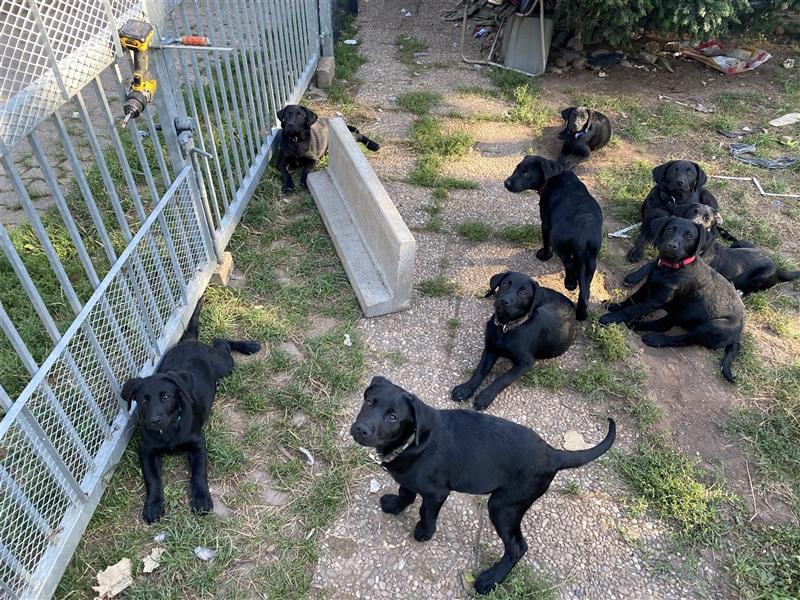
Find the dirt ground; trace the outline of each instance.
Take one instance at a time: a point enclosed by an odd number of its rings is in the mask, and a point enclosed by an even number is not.
[[[759,125],[781,114],[777,99],[784,78],[798,76],[780,65],[797,51],[789,44],[762,43],[775,57],[758,70],[730,78],[691,61],[672,60],[675,74],[612,67],[606,77],[584,70],[538,77],[539,98],[551,115],[541,132],[521,123],[489,121],[483,117],[510,109],[500,96],[485,98],[463,93],[465,88],[491,89],[485,67],[476,68],[458,60],[459,27],[437,18],[440,9],[449,8],[451,1],[362,1],[356,38],[367,61],[357,76],[363,81],[357,96],[363,129],[382,143],[381,153],[369,157],[417,240],[417,284],[442,274],[462,290],[451,299],[415,297],[411,311],[360,323],[369,354],[367,378],[382,373],[441,409],[450,407],[449,390],[478,361],[482,324],[492,311],[488,303],[475,296],[484,289],[490,275],[513,267],[562,292],[559,264],[539,262],[526,250],[495,240],[474,244],[457,235],[458,224],[476,219],[496,227],[539,223],[534,196],[513,196],[503,189],[503,181],[526,152],[555,156],[561,108],[577,104],[580,98],[629,98],[645,108],[641,119],[668,120],[664,110],[677,111],[675,133],[668,126],[645,131],[644,140],[625,133],[633,118],[621,103],[601,106],[618,129],[615,143],[575,170],[605,208],[605,230],[614,231],[631,222],[613,216],[607,201],[615,192],[614,174],[625,174],[636,160],[653,165],[678,158],[700,161],[710,174],[755,176],[769,189],[797,193],[800,189],[797,172],[771,172],[741,165],[727,156],[727,140],[709,129],[708,122],[723,111],[723,101],[729,97],[744,97],[748,105],[737,116],[740,125]],[[524,562],[558,582],[558,596],[563,598],[689,598],[737,595],[719,569],[719,557],[707,552],[696,565],[669,554],[669,533],[650,515],[630,521],[631,494],[605,462],[559,478],[526,519],[524,531],[534,540]],[[349,510],[328,530],[314,584],[320,598],[451,598],[465,596],[459,574],[480,559],[482,545],[498,546],[479,500],[455,494],[443,509],[439,530],[431,543],[417,545],[410,537],[415,509],[397,519],[377,511],[378,494],[369,493],[368,478],[355,487]],[[635,335],[630,338],[635,361],[645,374],[643,394],[662,410],[656,427],[687,456],[696,458],[748,506],[749,515],[766,524],[798,524],[789,504],[763,481],[743,440],[726,430],[730,415],[749,404],[739,389],[724,382],[717,374],[719,354],[701,348],[655,349],[643,345]],[[405,182],[416,156],[408,149],[407,134],[415,116],[397,109],[398,96],[409,91],[428,91],[441,94],[442,103],[430,112],[443,119],[447,131],[466,131],[478,141],[468,155],[445,166],[444,174],[478,182],[475,190],[450,190],[444,203],[442,232],[431,232],[427,226],[431,191]],[[598,440],[607,414],[620,419],[620,450],[631,449],[639,438],[634,422],[619,413],[619,407],[592,402],[576,392],[545,393],[542,389],[520,389],[519,384],[502,393],[489,411],[525,423],[560,447],[566,429],[580,429],[590,440]],[[709,187],[725,209],[756,215],[779,238],[772,247],[796,266],[799,258],[795,199],[773,200],[760,197],[749,184],[710,180]],[[591,309],[602,312],[602,302],[621,293],[621,277],[631,268],[622,258],[630,242],[612,239],[602,257],[593,289]],[[760,349],[774,359],[777,351],[790,361],[799,348],[796,339],[781,339],[753,323],[748,326]],[[397,35],[414,36],[429,48],[411,66],[397,60]],[[720,104],[720,113],[710,116],[659,99],[660,95],[685,103]],[[583,489],[580,498],[566,503],[558,490],[565,480],[577,477]],[[580,363],[581,344],[558,362],[562,369]],[[652,531],[631,543],[621,531],[634,529]],[[798,285],[782,285],[779,294],[797,300]],[[462,324],[450,341],[444,323],[453,318]],[[377,469],[371,477],[390,490],[391,480]],[[400,354],[406,359],[399,367],[389,357]],[[639,565],[637,557],[647,557],[650,568]],[[787,318],[797,326],[797,310]]]

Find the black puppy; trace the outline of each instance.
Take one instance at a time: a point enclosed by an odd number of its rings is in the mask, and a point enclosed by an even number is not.
[[[561,114],[565,124],[564,129],[560,132],[558,137],[564,141],[558,161],[567,164],[571,155],[578,157],[578,162],[588,159],[592,151],[602,148],[610,141],[612,130],[609,119],[601,113],[582,106],[564,109]]]
[[[767,289],[781,282],[791,281],[800,278],[800,271],[786,271],[779,269],[771,257],[764,251],[751,242],[744,240],[737,240],[730,247],[720,244],[712,237],[710,243],[700,251],[700,257],[712,268],[733,284],[743,295]],[[695,203],[687,205],[679,205],[675,210],[676,215],[703,224],[713,235],[721,221],[719,214],[709,206]],[[625,285],[633,285],[642,279],[649,269],[653,268],[654,264],[652,261],[625,277]]]
[[[601,324],[626,322],[633,330],[657,332],[642,336],[643,343],[654,347],[700,345],[710,348],[725,348],[725,354],[722,363],[722,374],[729,381],[734,382],[731,366],[739,350],[744,324],[745,311],[741,300],[730,282],[698,258],[698,253],[713,240],[712,235],[704,226],[679,217],[657,219],[653,224],[660,256],[656,266],[652,269],[643,285],[623,303],[609,305],[609,311],[600,318]],[[662,308],[667,314],[659,319],[641,321],[642,317]],[[663,333],[675,326],[683,327],[687,333],[680,335],[667,335]]]
[[[484,350],[479,364],[469,381],[454,388],[451,395],[454,401],[463,402],[472,396],[500,357],[508,358],[514,363],[510,370],[500,375],[475,398],[473,405],[477,410],[483,410],[491,404],[497,395],[531,368],[537,359],[554,358],[564,353],[574,340],[576,328],[574,305],[567,297],[553,290],[538,285],[533,279],[522,273],[508,271],[493,276],[490,281],[490,288],[485,297],[497,294],[494,304],[495,314],[486,322]]]
[[[202,427],[209,417],[218,380],[231,373],[235,365],[230,351],[250,354],[258,352],[262,346],[257,342],[216,339],[211,347],[198,341],[199,316],[202,303],[200,299],[180,341],[164,355],[154,375],[143,378],[132,378],[123,385],[121,396],[129,405],[135,400],[138,406],[139,442],[139,458],[146,489],[146,498],[142,516],[147,523],[158,521],[164,514],[163,490],[161,477],[163,453],[187,452],[191,473],[191,507],[195,512],[208,513],[213,507],[207,481],[207,449]]]
[[[698,203],[707,205],[718,211],[719,207],[715,197],[704,188],[708,177],[697,163],[683,160],[674,160],[655,167],[651,173],[656,184],[651,190],[641,206],[642,221],[641,228],[633,247],[629,250],[627,257],[630,262],[638,262],[643,257],[646,245],[654,240],[656,233],[652,226],[653,221],[658,218],[672,216],[676,205]]]
[[[301,105],[288,105],[276,114],[281,123],[282,130],[277,168],[282,176],[282,187],[284,194],[294,190],[294,183],[289,168],[303,168],[299,184],[305,188],[308,174],[312,172],[319,161],[327,151],[329,135],[328,130],[328,120],[324,118],[320,119],[313,111]],[[363,135],[354,127],[348,125],[348,129],[353,133],[356,141],[364,143],[369,150],[375,151],[380,148],[379,144]]]
[[[475,583],[477,593],[486,594],[503,581],[528,548],[521,530],[522,518],[534,501],[544,494],[558,471],[582,466],[604,454],[613,445],[616,430],[614,421],[609,418],[609,430],[604,440],[593,448],[577,451],[565,451],[552,448],[531,429],[497,417],[465,410],[437,410],[423,403],[420,399],[382,377],[375,377],[364,393],[364,403],[349,432],[360,445],[377,448],[383,466],[400,486],[398,494],[384,494],[379,501],[383,512],[397,515],[414,502],[417,494],[421,495],[420,519],[413,532],[417,541],[429,541],[435,532],[438,514],[451,491],[472,494],[490,494],[488,506],[491,521],[504,545],[504,554],[500,561],[480,574]]]
[[[580,287],[576,312],[577,320],[585,320],[588,314],[588,304],[591,283],[596,269],[596,263],[602,240],[603,215],[600,206],[575,174],[565,169],[563,165],[539,156],[526,156],[505,182],[506,189],[515,193],[530,189],[536,190],[540,197],[539,203],[543,245],[536,253],[538,259],[544,261],[549,260],[555,250],[565,267],[564,285],[569,291]]]

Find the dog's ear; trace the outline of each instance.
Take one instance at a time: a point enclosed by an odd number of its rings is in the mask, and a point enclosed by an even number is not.
[[[675,161],[667,161],[669,162],[657,166],[653,169],[652,174],[653,179],[658,185],[662,182],[665,175],[667,171],[672,165]]]
[[[707,182],[707,176],[702,168],[699,164],[692,162],[695,169],[697,176],[694,188],[696,190],[701,188],[705,186]]]
[[[128,380],[123,384],[120,395],[121,395],[122,399],[126,401],[130,410],[134,395],[135,395],[138,388],[142,381],[142,378],[135,377]]]
[[[391,385],[391,381],[386,378],[382,376],[374,376],[369,385],[368,388],[378,385]]]
[[[563,121],[564,119],[565,124],[568,124],[571,115],[574,111],[576,107],[570,107],[563,110],[562,110],[561,114]]]
[[[666,217],[659,217],[654,219],[651,223],[651,230],[654,234],[653,241],[658,241],[661,237],[664,230],[671,220],[677,217],[670,216]]]
[[[282,122],[283,120],[286,109],[286,107],[284,107],[276,113],[277,119]]]
[[[318,119],[318,117],[316,113],[306,107],[302,107],[305,112],[306,116],[306,124],[309,126],[313,125]]]
[[[698,231],[698,240],[694,255],[700,255],[710,247],[715,241],[715,232],[711,231],[701,224],[695,224]]]
[[[485,299],[495,294],[497,289],[502,282],[502,280],[511,272],[506,271],[504,272],[493,275],[490,279],[489,288],[490,288],[484,296]]]
[[[175,385],[186,400],[193,404],[194,404],[196,395],[195,392],[196,384],[196,380],[192,373],[185,371],[170,371],[165,373],[165,377]]]
[[[562,163],[543,158],[537,162],[542,170],[544,181],[546,181],[556,176],[565,170],[565,165]]]
[[[532,285],[531,304],[531,312],[536,304],[537,298],[540,292],[540,286],[532,277],[529,278]]]
[[[586,129],[588,129],[594,124],[596,120],[595,111],[591,109],[587,108],[587,120]]]
[[[417,445],[420,443],[421,434],[430,429],[434,415],[434,410],[413,394],[406,391],[403,396],[408,403],[413,420],[416,434],[414,444]]]

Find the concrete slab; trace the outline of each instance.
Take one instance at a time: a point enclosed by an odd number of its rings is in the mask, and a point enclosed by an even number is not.
[[[309,174],[308,185],[363,311],[367,318],[407,309],[412,295],[416,242],[388,194],[341,118],[330,119],[329,166],[327,170]]]

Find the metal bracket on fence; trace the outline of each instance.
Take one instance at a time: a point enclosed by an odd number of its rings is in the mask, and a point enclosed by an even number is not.
[[[217,260],[221,262],[223,258],[223,250],[214,227],[210,204],[201,173],[202,173],[197,155],[213,159],[213,155],[202,149],[194,146],[193,135],[196,128],[195,120],[191,117],[175,117],[174,122],[177,138],[183,157],[191,162],[193,169],[195,181],[200,195],[204,213],[207,221]]]

